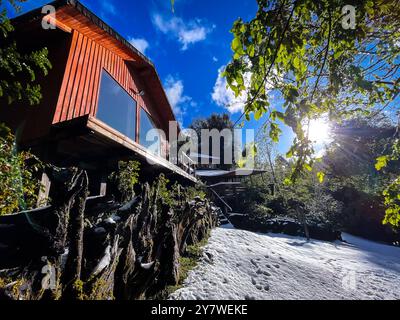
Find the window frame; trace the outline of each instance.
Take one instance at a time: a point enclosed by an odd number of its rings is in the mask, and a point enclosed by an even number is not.
[[[139,117],[137,118],[138,122],[138,128],[137,132],[138,136],[137,137],[137,141],[139,145],[146,149],[149,149],[141,143],[141,131],[142,111],[147,115],[149,120],[154,128],[154,129],[161,130],[160,127],[161,126],[158,126],[152,115],[146,109],[146,108],[141,105],[138,108]],[[158,155],[161,156],[162,154],[162,144],[163,142],[160,135],[159,136],[159,151]]]
[[[97,120],[101,121],[107,125],[108,126],[122,134],[132,141],[137,142],[139,138],[138,134],[139,126],[138,111],[141,107],[138,102],[133,95],[120,84],[117,80],[107,69],[103,67],[101,70],[99,77],[100,77],[99,81],[98,92],[97,105],[95,117]],[[98,117],[99,110],[100,104],[100,99],[104,73],[106,73],[135,103],[135,118],[134,125],[135,123],[134,133],[135,137],[133,139],[127,135]]]

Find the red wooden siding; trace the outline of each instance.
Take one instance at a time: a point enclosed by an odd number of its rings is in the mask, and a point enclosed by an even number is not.
[[[88,115],[96,117],[102,69],[104,69],[137,101],[138,111],[143,108],[150,114],[157,127],[165,129],[169,124],[162,121],[161,116],[157,110],[157,106],[153,105],[151,97],[147,94],[143,97],[137,94],[144,87],[137,72],[130,68],[124,59],[117,54],[77,31],[73,30],[72,41],[64,77],[58,100],[55,115],[54,113],[53,124],[59,123],[83,116]],[[162,151],[166,152],[166,142],[162,141]],[[137,131],[139,131],[140,121],[140,115],[137,118]]]
[[[137,94],[139,81],[125,62],[121,57],[80,33],[74,30],[70,52],[63,82],[58,101],[55,115],[53,120],[53,124],[69,120],[86,115],[96,116],[99,89],[102,69],[104,69],[112,75],[115,79],[137,102],[139,106],[143,107],[150,112],[155,121],[159,122],[153,108],[149,105],[150,103],[147,98],[142,97]]]

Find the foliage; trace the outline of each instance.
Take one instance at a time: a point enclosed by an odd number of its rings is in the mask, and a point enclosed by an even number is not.
[[[202,200],[205,200],[206,198],[206,192],[203,186],[198,184],[194,185],[196,186],[191,186],[184,188],[184,197],[186,197],[186,199],[192,200],[197,197],[198,197]]]
[[[386,223],[395,225],[397,197],[399,190],[395,182],[392,188],[386,189],[400,174],[399,162],[392,150],[396,149],[397,139],[393,136],[396,131],[396,126],[390,118],[383,116],[379,118],[360,117],[353,118],[335,126],[333,130],[332,142],[328,145],[326,153],[310,172],[305,172],[294,182],[288,185],[284,183],[285,176],[292,170],[293,160],[288,161],[276,155],[273,164],[276,180],[270,175],[265,182],[261,183],[261,179],[256,179],[255,186],[259,189],[257,194],[270,193],[270,184],[275,183],[276,194],[272,197],[254,198],[255,191],[250,188],[247,196],[251,202],[263,204],[273,210],[273,216],[292,216],[297,219],[290,204],[297,202],[306,209],[306,218],[309,223],[326,225],[357,233],[362,236],[370,236],[382,241],[390,241],[396,238],[395,234],[388,228],[384,227],[381,223],[384,218],[384,203],[395,210],[387,212]],[[377,156],[385,153],[388,157],[387,165],[378,172],[375,168]],[[324,178],[321,184],[320,174],[323,170]],[[384,191],[386,200],[381,196]]]
[[[294,159],[290,180],[295,181],[304,171],[309,171],[315,163],[313,146],[308,136],[307,125],[311,119],[315,119],[325,116],[332,120],[341,121],[356,113],[361,113],[387,105],[398,97],[399,89],[399,55],[400,55],[398,22],[400,13],[396,1],[381,1],[361,0],[356,3],[356,17],[357,24],[355,29],[345,29],[342,25],[343,18],[342,9],[349,2],[344,0],[324,0],[320,1],[306,0],[287,1],[283,0],[258,0],[258,12],[253,20],[246,22],[240,19],[235,22],[232,31],[234,38],[232,42],[233,57],[224,74],[230,87],[237,97],[246,92],[245,115],[249,121],[252,112],[257,120],[266,115],[265,127],[273,141],[278,142],[281,134],[279,122],[288,126],[295,132],[296,137],[286,157]],[[270,102],[270,91],[284,99],[283,111],[277,110]],[[249,84],[244,80],[250,76]]]
[[[258,149],[256,143],[252,142],[246,144],[242,153],[238,158],[236,162],[237,162],[237,166],[240,168],[248,168],[253,169],[255,164],[255,157],[256,159]]]
[[[168,187],[169,183],[170,183],[169,179],[166,178],[164,174],[160,174],[158,178],[156,180],[154,184],[157,186],[157,190],[159,195],[163,202],[171,207],[175,204],[174,197],[174,192],[171,192]]]
[[[170,181],[166,178],[164,174],[160,174],[158,178],[155,180],[154,185],[157,186],[159,195],[164,203],[173,208],[183,205],[184,202],[191,201],[197,197],[203,200],[206,198],[206,193],[202,186],[198,184],[194,186],[184,187],[177,182],[170,186]]]
[[[389,185],[383,192],[383,195],[385,200],[386,212],[386,216],[384,222],[385,224],[389,224],[395,227],[400,227],[400,174]],[[382,156],[377,159],[376,168],[379,171],[387,167],[391,161],[396,161],[400,160],[400,139],[396,139],[393,144],[391,154]]]
[[[233,124],[231,120],[229,115],[225,113],[221,114],[213,113],[210,117],[206,118],[195,119],[190,126],[190,128],[195,130],[199,137],[200,135],[201,137],[201,130],[204,129],[210,129],[208,130],[216,129],[221,132],[224,129],[233,129]]]
[[[38,194],[40,190],[41,186],[39,179],[37,179],[37,174],[43,166],[41,162],[33,155],[29,152],[25,151],[19,152],[16,150],[15,139],[8,128],[0,124],[0,215],[9,214],[24,210],[35,208],[37,204]]]
[[[384,191],[383,194],[385,198],[385,204],[387,208],[386,212],[386,216],[384,222],[385,224],[389,224],[395,227],[400,227],[400,176],[395,181],[388,186]]]
[[[121,160],[118,164],[118,170],[110,174],[109,179],[117,184],[117,187],[122,197],[121,201],[129,201],[134,197],[135,193],[135,187],[139,181],[140,163],[136,161],[130,161],[126,162]]]
[[[51,64],[48,58],[48,50],[45,48],[27,53],[20,50],[17,44],[14,40],[10,39],[10,34],[15,30],[7,16],[6,4],[0,0],[0,82],[0,96],[6,99],[8,104],[18,101],[28,102],[31,105],[38,104],[42,97],[40,85],[36,83],[36,75],[37,71],[41,71],[44,75],[48,74],[49,69],[51,69]],[[4,2],[11,4],[17,13],[20,9],[18,4],[27,0],[8,0]]]
[[[222,170],[228,170],[232,168],[233,164],[231,163],[225,163],[225,152],[226,146],[229,142],[231,144],[232,156],[233,156],[235,151],[235,147],[232,141],[227,142],[221,137],[221,141],[213,141],[209,145],[209,149],[206,153],[202,149],[203,142],[202,139],[202,130],[217,130],[220,134],[223,130],[227,129],[232,131],[232,138],[233,134],[234,125],[230,118],[229,114],[221,114],[213,113],[210,117],[203,119],[195,119],[190,126],[190,130],[191,129],[195,131],[199,140],[199,146],[198,153],[200,154],[205,153],[214,156],[219,156],[213,154],[212,149],[212,143],[220,143],[220,148],[219,152],[220,162],[216,167]],[[199,161],[201,164],[201,159]]]
[[[339,188],[350,187],[361,192],[369,194],[371,198],[377,197],[382,198],[383,193],[382,201],[386,206],[386,217],[383,222],[398,228],[399,214],[398,197],[400,191],[396,182],[400,174],[399,159],[400,153],[399,142],[396,125],[391,119],[385,116],[378,117],[360,117],[345,121],[341,125],[336,126],[334,133],[334,139],[324,159],[326,173],[330,176],[330,184],[334,183]]]

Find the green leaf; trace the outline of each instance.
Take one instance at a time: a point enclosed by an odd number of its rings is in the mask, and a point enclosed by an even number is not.
[[[318,179],[320,183],[323,183],[325,179],[325,173],[323,172],[318,172],[317,175]]]
[[[244,168],[246,164],[246,160],[243,158],[242,158],[238,160],[237,163],[238,167],[240,168]]]
[[[235,37],[233,41],[231,46],[233,51],[234,51],[235,55],[241,56],[245,54],[244,53],[242,43],[239,37]]]
[[[270,131],[269,135],[273,142],[279,142],[280,134],[281,136],[282,131],[276,123],[271,123]]]
[[[284,181],[284,184],[287,186],[289,186],[293,184],[292,180],[288,178],[287,177]]]
[[[260,109],[259,109],[255,112],[254,117],[257,122],[262,116],[263,114],[263,111]]]
[[[389,157],[387,156],[382,156],[377,158],[377,163],[376,161],[375,167],[377,171],[380,171],[387,166],[389,159]]]
[[[296,69],[300,69],[300,60],[298,56],[295,56],[293,60],[293,65]]]
[[[286,153],[286,158],[287,158],[289,159],[293,157],[293,151],[291,150]]]
[[[310,172],[312,171],[312,168],[309,164],[305,163],[303,165],[304,169],[305,169]]]
[[[247,52],[250,57],[254,57],[255,53],[255,46],[253,45],[249,45],[247,48]]]

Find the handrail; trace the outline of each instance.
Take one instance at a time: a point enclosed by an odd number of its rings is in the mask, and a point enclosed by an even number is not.
[[[216,197],[229,209],[229,211],[233,212],[233,210],[221,197],[217,192],[210,187],[208,187],[209,191],[210,189]]]
[[[195,161],[189,157],[186,153],[182,152],[180,152],[178,158],[178,162],[185,168],[188,173],[193,175],[194,177],[195,175]]]
[[[195,163],[195,161],[185,153],[183,152],[180,154],[182,155],[184,159],[188,161],[188,163],[193,164]]]

